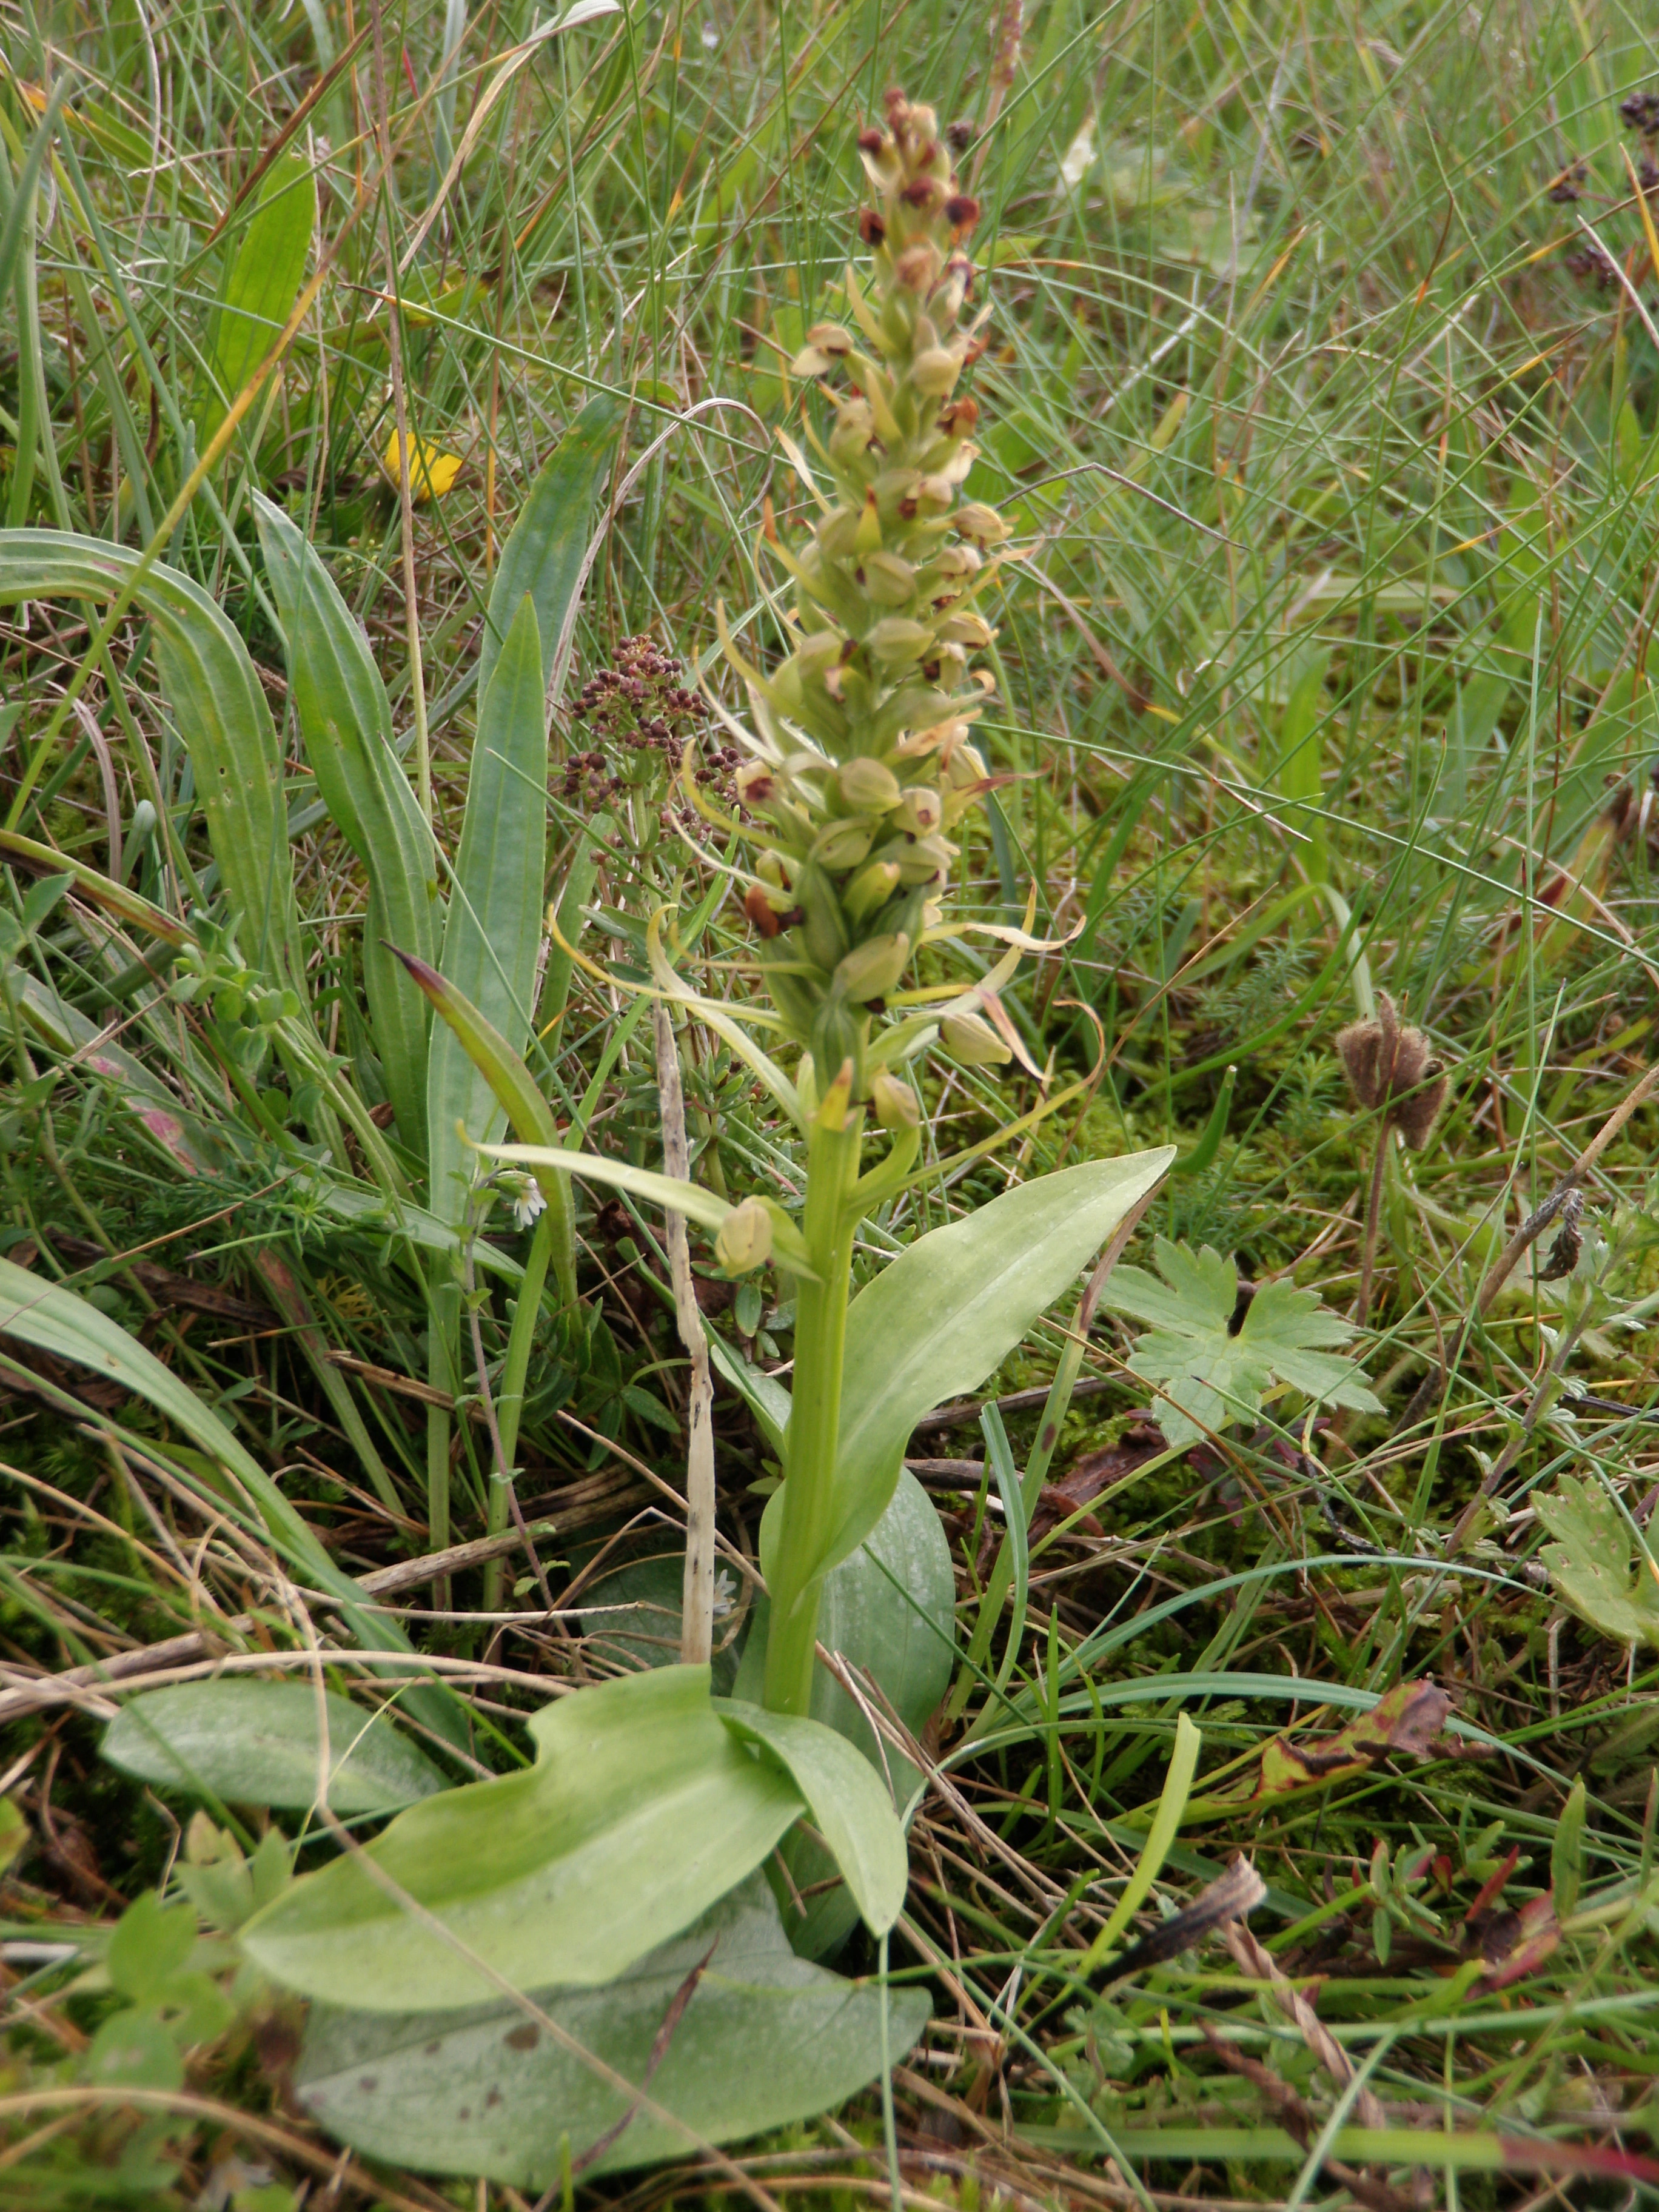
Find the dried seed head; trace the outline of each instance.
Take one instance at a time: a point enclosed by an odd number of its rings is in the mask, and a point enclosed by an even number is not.
[[[1400,1025],[1397,1009],[1388,993],[1378,995],[1376,1017],[1351,1024],[1340,1033],[1335,1044],[1358,1104],[1367,1111],[1383,1111],[1412,1151],[1423,1149],[1449,1095],[1449,1078],[1421,1030]]]
[[[1449,1090],[1449,1078],[1438,1058],[1431,1058],[1425,1064],[1419,1086],[1395,1104],[1393,1118],[1408,1149],[1419,1152],[1425,1146],[1446,1102]]]
[[[1538,1270],[1538,1280],[1558,1280],[1571,1273],[1577,1265],[1583,1251],[1583,1237],[1580,1225],[1583,1210],[1583,1197],[1576,1188],[1568,1194],[1560,1208],[1559,1225],[1543,1267]]]

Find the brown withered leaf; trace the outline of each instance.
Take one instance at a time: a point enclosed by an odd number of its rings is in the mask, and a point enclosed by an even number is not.
[[[1421,1757],[1429,1753],[1451,1711],[1451,1699],[1437,1684],[1424,1682],[1398,1684],[1369,1712],[1352,1720],[1334,1735],[1310,1743],[1294,1745],[1281,1735],[1265,1748],[1259,1776],[1249,1795],[1250,1802],[1364,1773],[1390,1752],[1401,1752]]]
[[[1079,1456],[1063,1478],[1044,1485],[1032,1517],[1030,1534],[1033,1540],[1093,1502],[1096,1498],[1121,1482],[1167,1449],[1163,1433],[1155,1422],[1139,1419],[1128,1425],[1117,1443]],[[1079,1524],[1089,1534],[1101,1533],[1086,1522]]]
[[[1552,1892],[1530,1898],[1518,1911],[1504,1910],[1486,1916],[1468,1929],[1491,1970],[1480,1978],[1480,1987],[1485,1994],[1499,1990],[1536,1972],[1559,1947],[1561,1936]]]

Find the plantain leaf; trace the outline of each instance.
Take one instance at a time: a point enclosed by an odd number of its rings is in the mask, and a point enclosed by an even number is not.
[[[210,597],[190,579],[158,562],[143,577],[134,602],[151,623],[161,683],[189,750],[210,842],[244,957],[253,966],[301,981],[291,852],[283,799],[283,759],[276,728],[259,680],[242,640]],[[125,546],[66,532],[31,529],[0,532],[0,605],[64,597],[100,603],[116,597],[140,558]]]
[[[483,1077],[522,1143],[543,1150],[560,1150],[559,1133],[552,1113],[521,1057],[455,986],[421,958],[399,951],[395,956],[460,1044],[475,1070]],[[574,1219],[568,1176],[544,1164],[532,1170],[553,1224],[553,1266],[565,1304],[574,1305],[576,1297]]]
[[[393,745],[390,704],[362,631],[315,551],[283,509],[255,493],[255,521],[285,635],[291,698],[319,797],[369,878],[369,904],[362,936],[362,967],[373,1034],[402,1141],[420,1158],[425,1154],[428,1013],[404,985],[383,940],[388,939],[424,961],[435,958],[438,910],[434,840]]]
[[[682,1930],[763,1860],[803,1808],[800,1795],[780,1767],[756,1758],[714,1717],[707,1664],[656,1668],[581,1690],[543,1708],[529,1723],[539,1756],[531,1771],[447,1792],[400,1814],[367,1852],[392,1881],[514,1988],[607,1983]],[[378,2011],[473,2005],[496,1986],[368,1875],[356,1855],[338,1859],[295,1884],[243,1929],[244,1949],[272,1978],[313,1998]]]
[[[201,446],[204,448],[237,397],[270,350],[290,314],[303,283],[317,217],[316,183],[309,166],[299,154],[289,151],[272,163],[240,243],[227,258],[209,345],[215,388],[199,427]]]
[[[526,593],[534,603],[544,679],[551,686],[562,679],[561,648],[585,562],[593,502],[602,470],[615,439],[619,408],[610,396],[600,393],[587,402],[538,475],[503,547],[494,581],[479,654],[479,696],[487,690],[500,652]]]
[[[750,1875],[675,1938],[599,1989],[536,1992],[536,2002],[582,2050],[629,2082],[645,2085],[655,2112],[636,2109],[590,2065],[505,2002],[465,2013],[387,2014],[313,2008],[295,2081],[301,2104],[331,2134],[370,2157],[433,2172],[486,2178],[535,2194],[559,2183],[562,2136],[585,2180],[651,2164],[693,2148],[690,2137],[726,2143],[828,2111],[877,2076],[884,2064],[883,1992],[839,1978],[793,1956],[763,1876]],[[887,1996],[887,2057],[899,2061],[921,2035],[929,2012],[925,1993],[908,1989]],[[696,1978],[677,2020],[671,2010]]]
[[[540,647],[533,605],[526,597],[521,603],[482,702],[440,967],[442,976],[517,1053],[528,1039],[541,931],[545,857],[547,742]],[[428,1111],[430,1204],[442,1218],[459,1219],[471,1161],[456,1123],[480,1139],[490,1133],[498,1113],[494,1093],[453,1031],[445,1026],[433,1033],[428,1048]]]
[[[226,1678],[167,1686],[133,1698],[123,1706],[105,1732],[101,1754],[121,1770],[163,1789],[252,1805],[305,1810],[317,1802],[319,1753],[319,1698],[311,1684]],[[341,1816],[392,1811],[434,1795],[445,1787],[445,1778],[410,1741],[395,1730],[386,1711],[371,1712],[331,1692],[325,1697],[329,1739],[328,1803]]]
[[[917,1421],[939,1404],[977,1388],[1065,1291],[1134,1205],[1154,1187],[1176,1156],[1172,1146],[1089,1163],[1024,1183],[908,1246],[856,1296],[848,1313],[834,1518],[815,1572],[821,1576],[852,1553],[878,1522],[895,1492],[905,1445]],[[784,1489],[769,1499],[761,1529],[763,1571],[772,1580]]]

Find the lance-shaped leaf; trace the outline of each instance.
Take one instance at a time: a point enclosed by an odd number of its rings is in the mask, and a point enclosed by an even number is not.
[[[656,1668],[567,1695],[530,1720],[539,1756],[531,1771],[447,1792],[400,1814],[366,1851],[379,1871],[514,1988],[606,1983],[679,1932],[763,1859],[802,1810],[802,1796],[781,1767],[750,1752],[714,1717],[707,1665]],[[295,1883],[242,1931],[246,1951],[272,1978],[313,1998],[379,2011],[470,2005],[499,1994],[498,1985],[367,1872],[353,1853]]]
[[[535,2002],[560,2030],[622,2081],[646,2089],[649,2110],[506,2002],[473,2011],[391,2015],[313,2008],[295,2081],[301,2105],[331,2135],[371,2157],[428,2172],[490,2179],[535,2195],[560,2182],[562,2138],[584,2180],[649,2165],[708,2142],[729,2142],[830,2110],[879,2074],[885,2052],[896,2063],[912,2047],[927,2020],[925,1993],[851,1984],[793,1955],[763,1875],[742,1882],[676,1938],[599,1989],[535,1992]]]
[[[106,1731],[100,1750],[112,1764],[160,1788],[239,1803],[306,1810],[317,1800],[321,1743],[317,1692],[311,1684],[228,1678],[165,1686],[128,1700]],[[396,1731],[386,1711],[371,1712],[331,1692],[323,1698],[328,1729],[327,1802],[341,1816],[392,1811],[427,1798],[445,1788],[444,1777],[414,1744]]]
[[[41,875],[67,874],[76,894],[127,927],[155,937],[176,951],[193,941],[191,930],[135,891],[51,847],[17,833],[0,830],[0,855]]]
[[[427,1015],[424,1006],[408,993],[382,940],[388,939],[428,962],[435,957],[438,919],[435,850],[432,836],[394,747],[390,704],[362,631],[312,546],[280,507],[255,493],[255,517],[269,576],[283,625],[291,698],[319,797],[368,878],[369,899],[361,947],[372,1030],[401,1139],[419,1157],[426,1152]]]
[[[540,647],[533,607],[523,600],[481,702],[463,824],[439,966],[442,975],[518,1051],[530,1034],[545,872],[547,741]],[[477,1139],[490,1134],[498,1111],[492,1089],[453,1031],[441,1027],[429,1039],[427,1091],[430,1204],[443,1218],[459,1219],[469,1166],[461,1130]]]
[[[486,690],[502,646],[526,594],[534,606],[545,680],[552,686],[563,678],[559,664],[586,559],[594,500],[604,466],[615,441],[620,410],[610,395],[599,394],[586,402],[537,478],[501,553],[479,650],[479,694]]]
[[[254,371],[269,353],[293,308],[304,278],[316,222],[317,190],[310,167],[298,153],[288,152],[271,165],[242,237],[227,259],[209,349],[216,388],[204,411],[198,442],[204,447]]]
[[[477,1148],[485,1157],[531,1169],[538,1175],[544,1170],[581,1177],[623,1190],[669,1211],[679,1212],[715,1235],[737,1208],[703,1187],[602,1156],[579,1152],[530,1146],[482,1145]],[[776,1263],[797,1273],[809,1273],[806,1247],[799,1231],[779,1207],[768,1204]]]
[[[557,1127],[550,1108],[521,1056],[459,988],[422,959],[398,949],[396,957],[458,1040],[475,1069],[481,1074],[523,1144],[545,1152],[561,1150]],[[552,1265],[565,1304],[574,1305],[576,1297],[574,1221],[568,1175],[543,1164],[531,1170],[546,1202],[552,1224]]]
[[[151,623],[161,684],[189,751],[198,799],[244,957],[251,964],[302,979],[291,852],[283,794],[283,757],[264,692],[242,639],[210,595],[182,574],[158,562],[143,577],[133,602]],[[133,550],[106,541],[52,530],[0,531],[0,603],[64,598],[107,603],[126,586],[141,556]]]
[[[758,1744],[787,1770],[805,1802],[808,1815],[826,1843],[868,1928],[879,1937],[897,1921],[908,1881],[905,1838],[888,1792],[872,1767],[841,1734],[812,1718],[773,1713],[734,1699],[718,1707],[720,1717],[738,1738]]]
[[[836,1480],[836,1516],[824,1551],[811,1571],[821,1576],[854,1552],[879,1522],[895,1491],[905,1445],[917,1421],[939,1405],[976,1389],[1020,1342],[1039,1316],[1065,1291],[1138,1200],[1154,1187],[1176,1155],[1172,1146],[1115,1158],[1091,1162],[1029,1182],[909,1245],[857,1295],[848,1310]],[[781,1489],[769,1502],[762,1523],[762,1566],[771,1579],[782,1514]]]

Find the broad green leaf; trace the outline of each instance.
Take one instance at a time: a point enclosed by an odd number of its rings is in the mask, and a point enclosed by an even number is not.
[[[888,1791],[872,1768],[841,1735],[812,1718],[769,1712],[757,1705],[734,1701],[720,1705],[720,1718],[740,1739],[757,1743],[785,1768],[805,1799],[808,1816],[823,1837],[872,1934],[887,1934],[902,1911],[908,1877],[905,1839]]]
[[[548,750],[541,653],[533,605],[523,599],[482,699],[440,965],[442,976],[517,1054],[528,1040],[543,922]],[[434,1030],[428,1046],[428,1110],[430,1204],[441,1218],[459,1219],[471,1165],[457,1123],[475,1139],[490,1135],[499,1110],[490,1085],[452,1029]]]
[[[729,2142],[828,2111],[874,2078],[882,2069],[882,1994],[806,1964],[791,1952],[764,1878],[756,1875],[732,1889],[683,1933],[597,1990],[537,1991],[536,2002],[580,2046],[631,2083],[649,2081],[648,2099],[680,2127],[638,2109],[595,2072],[505,2002],[464,2014],[425,2012],[396,2016],[313,2008],[295,2081],[301,2104],[325,2130],[368,2156],[428,2172],[489,2179],[533,2195],[559,2182],[562,2136],[580,2162],[626,2121],[584,2172],[584,2179],[650,2165],[708,2142]],[[904,1989],[887,1996],[889,2057],[900,2061],[924,2029],[929,2008],[923,1992]],[[693,1973],[698,1978],[654,2070],[648,2070],[671,2007]]]
[[[465,997],[459,987],[437,973],[427,962],[399,949],[397,955],[408,974],[453,1034],[525,1145],[551,1150],[561,1149],[558,1131],[550,1109],[520,1055]],[[552,1219],[553,1266],[566,1305],[573,1305],[576,1297],[574,1217],[568,1176],[544,1165],[533,1171]]]
[[[308,164],[299,154],[289,151],[271,164],[250,220],[226,262],[209,349],[216,388],[206,404],[198,441],[204,449],[252,375],[270,352],[291,312],[304,282],[316,221],[316,183]]]
[[[527,1771],[447,1792],[400,1814],[367,1851],[386,1875],[514,1988],[605,1983],[684,1928],[763,1860],[803,1808],[800,1796],[782,1771],[744,1749],[714,1717],[707,1665],[658,1668],[574,1692],[542,1709],[529,1723],[539,1757]],[[495,1989],[465,1957],[387,1894],[349,1855],[297,1881],[244,1929],[243,1948],[274,1978],[313,1998],[384,2012],[473,2004]]]
[[[404,986],[384,939],[428,962],[435,958],[438,912],[434,842],[393,744],[390,706],[362,631],[314,550],[283,509],[255,493],[255,516],[267,569],[285,633],[291,699],[319,796],[368,878],[369,900],[362,937],[362,968],[373,1034],[402,1141],[419,1157],[426,1149],[427,1011]]]
[[[164,1687],[128,1700],[107,1728],[100,1749],[112,1764],[159,1787],[240,1803],[304,1810],[317,1801],[319,1744],[318,1698],[311,1684],[226,1678]],[[444,1789],[446,1779],[413,1743],[396,1731],[386,1713],[371,1712],[331,1692],[325,1697],[329,1756],[328,1804],[342,1816],[396,1810]]]
[[[905,1445],[917,1421],[939,1405],[976,1389],[1019,1343],[1041,1314],[1066,1290],[1136,1201],[1153,1188],[1175,1157],[1173,1147],[1091,1162],[1024,1183],[908,1246],[854,1298],[848,1318],[833,1531],[817,1571],[820,1575],[849,1555],[875,1527],[892,1497]],[[770,1579],[781,1511],[781,1490],[769,1503],[762,1523],[762,1566]]]
[[[1592,1480],[1563,1476],[1554,1494],[1534,1494],[1540,1521],[1555,1541],[1544,1547],[1541,1555],[1559,1593],[1569,1606],[1602,1635],[1630,1646],[1643,1642],[1659,1648],[1659,1573],[1614,1501]]]
[[[1159,1237],[1153,1249],[1162,1281],[1138,1267],[1115,1268],[1103,1294],[1105,1306],[1152,1324],[1128,1360],[1133,1371],[1160,1387],[1153,1410],[1170,1448],[1181,1449],[1239,1419],[1253,1419],[1274,1382],[1290,1386],[1313,1400],[1366,1413],[1382,1410],[1354,1363],[1328,1349],[1351,1341],[1352,1328],[1322,1307],[1317,1293],[1282,1281],[1267,1284],[1242,1300],[1236,1266],[1206,1246],[1197,1250]]]
[[[121,1994],[135,2002],[145,2002],[187,1962],[198,1938],[194,1913],[187,1905],[165,1907],[154,1890],[142,1893],[123,1913],[111,1934],[106,1960],[110,1983]]]
[[[283,757],[271,713],[245,644],[210,596],[182,574],[158,562],[144,576],[133,602],[151,624],[162,686],[189,750],[197,795],[243,956],[251,966],[301,979],[292,860],[283,793]],[[65,532],[30,529],[0,532],[0,605],[65,597],[98,603],[115,598],[140,557],[124,545]]]
[[[673,1665],[678,1662],[682,1627],[684,1566],[683,1546],[671,1553],[635,1559],[590,1583],[583,1592],[581,1619],[586,1647],[604,1665],[632,1668]],[[731,1627],[729,1584],[722,1609],[723,1569],[716,1579],[715,1648],[711,1662],[711,1685],[717,1698],[732,1692],[738,1661],[737,1650],[722,1644]]]
[[[500,654],[526,593],[534,604],[544,680],[550,685],[561,679],[560,654],[586,558],[594,500],[603,468],[615,440],[619,411],[615,400],[601,393],[587,402],[540,472],[503,547],[492,587],[479,656],[479,693],[484,696]]]
[[[955,1583],[948,1543],[933,1502],[914,1475],[902,1470],[886,1510],[863,1544],[824,1578],[818,1622],[818,1641],[846,1659],[856,1674],[869,1674],[911,1734],[920,1735],[948,1691],[955,1657]],[[895,1762],[896,1785],[908,1786],[896,1773],[897,1755],[878,1742],[869,1723],[848,1693],[820,1667],[815,1679],[812,1713],[848,1737],[878,1769]]]
[[[902,1471],[889,1506],[865,1543],[823,1577],[817,1626],[817,1642],[848,1662],[857,1680],[868,1675],[910,1733],[920,1736],[949,1689],[955,1656],[955,1583],[948,1543],[933,1504],[915,1476]],[[805,1897],[804,1912],[781,1881],[777,1885],[780,1905],[793,1946],[803,1957],[823,1958],[839,1948],[857,1921],[858,1911],[829,1853],[797,1827],[779,1845],[796,1893]],[[873,1729],[861,1708],[830,1672],[820,1664],[814,1674],[811,1715],[854,1744],[880,1776],[902,1812],[922,1781],[918,1769]],[[768,1601],[757,1598],[735,1692],[740,1697],[759,1696],[769,1618]]]

